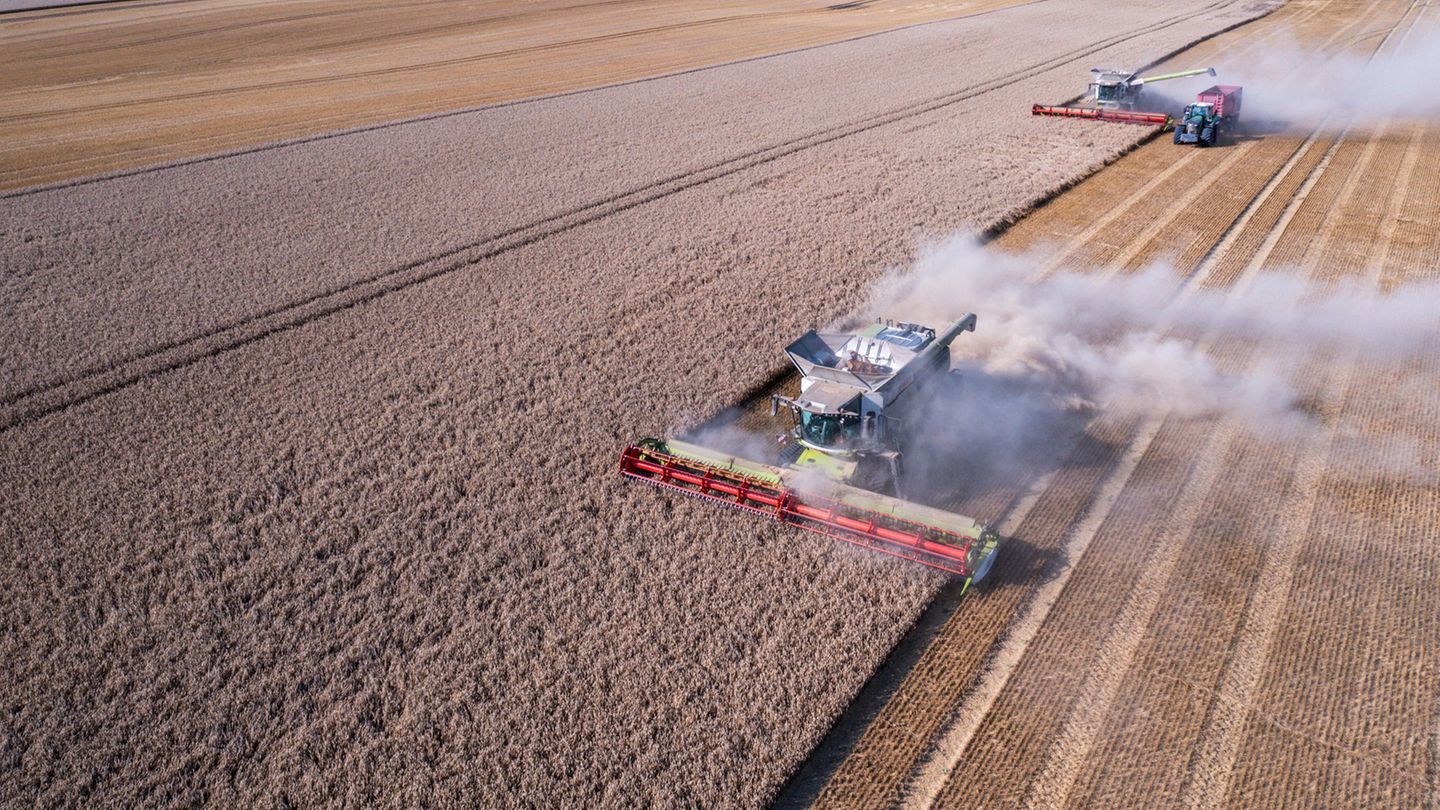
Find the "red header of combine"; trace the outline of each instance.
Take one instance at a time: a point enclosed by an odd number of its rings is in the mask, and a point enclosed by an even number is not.
[[[631,445],[622,452],[619,469],[624,476],[713,501],[894,556],[900,557],[970,579],[978,572],[971,562],[974,539],[820,496],[796,491],[786,487],[696,462],[653,449]],[[978,545],[973,549],[977,557],[982,550]]]
[[[1164,126],[1170,123],[1170,116],[1164,113],[1152,112],[1142,112],[1114,109],[1032,104],[1032,115],[1049,115],[1152,126]]]

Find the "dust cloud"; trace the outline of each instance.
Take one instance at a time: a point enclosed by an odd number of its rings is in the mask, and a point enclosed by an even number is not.
[[[864,314],[940,326],[971,311],[980,315],[977,330],[954,343],[955,366],[964,376],[963,398],[949,404],[948,444],[992,464],[1054,450],[1079,432],[1085,418],[1100,413],[1128,416],[1226,419],[1260,439],[1302,439],[1319,430],[1332,392],[1304,377],[1302,370],[1361,361],[1368,373],[1388,368],[1408,372],[1433,351],[1440,328],[1440,284],[1417,282],[1386,292],[1357,281],[1324,285],[1288,273],[1267,274],[1228,290],[1182,287],[1182,274],[1164,263],[1124,277],[1063,272],[1038,280],[1032,278],[1045,257],[988,250],[969,237],[957,237],[923,251],[913,267],[888,273],[874,288]],[[1403,398],[1434,390],[1435,379],[1414,377],[1393,395]],[[1222,339],[1242,348],[1238,353],[1210,351]]]
[[[1413,29],[1398,36],[1385,53],[1369,58],[1357,53],[1326,54],[1305,47],[1294,38],[1278,40],[1264,47],[1243,52],[1217,66],[1222,83],[1244,86],[1244,119],[1253,125],[1276,129],[1323,126],[1338,128],[1351,124],[1362,126],[1379,119],[1433,120],[1440,116],[1440,93],[1435,92],[1432,77],[1440,74],[1440,37]]]

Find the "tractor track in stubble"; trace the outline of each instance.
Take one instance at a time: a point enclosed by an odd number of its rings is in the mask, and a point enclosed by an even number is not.
[[[1320,136],[1321,132],[1319,128],[1294,148],[1282,166],[1274,172],[1261,189],[1249,202],[1218,238],[1211,240],[1203,256],[1199,258],[1194,270],[1184,279],[1184,285],[1203,284],[1222,258],[1223,248],[1236,240],[1262,206],[1289,175],[1295,166]],[[958,718],[952,726],[951,731],[940,735],[938,747],[943,750],[953,750],[956,758],[968,740],[969,735],[963,729],[969,725],[978,726],[978,721],[984,712],[978,714],[966,710],[963,704],[956,712]],[[1023,653],[1024,645],[1008,645],[1003,640],[996,645],[999,651],[996,655],[1004,660],[1017,659]],[[1075,243],[1071,242],[1069,247],[1042,268],[1041,275],[1047,275],[1055,270],[1076,248]],[[987,695],[993,699],[992,691],[998,692],[999,685],[989,684],[990,690],[985,689],[987,684],[983,683],[966,700],[984,700]],[[1154,236],[1163,230],[1163,222],[1152,228],[1151,238],[1134,240],[1142,247],[1150,242]],[[1112,260],[1109,267],[1112,272],[1124,265],[1132,264],[1133,256],[1127,256],[1124,261]],[[1126,206],[1117,206],[1104,216],[1112,220],[1119,217]],[[915,781],[923,779],[927,766],[921,765],[911,780],[912,790]],[[1352,25],[1338,31],[1327,42],[1327,46],[1343,35]],[[1127,196],[1127,201],[1132,204],[1145,196],[1143,192]],[[1161,184],[1159,180],[1152,180],[1144,185],[1143,189],[1152,190]],[[942,776],[949,768],[942,765],[930,768]],[[1092,225],[1088,232],[1097,234],[1104,225]],[[1403,22],[1405,14],[1391,27],[1392,32]],[[1305,16],[1312,17],[1320,12],[1318,8],[1309,11]],[[1193,153],[1176,163],[1185,164],[1193,157]],[[1306,177],[1315,173],[1321,166],[1312,166]],[[1165,172],[1166,176],[1179,170],[1178,166]],[[1002,672],[998,682],[1003,685],[1006,675]],[[959,751],[951,747],[958,742]],[[913,801],[915,793],[906,798]],[[931,774],[930,782],[937,774]],[[992,671],[989,664],[986,671]],[[921,801],[928,804],[928,798]],[[931,791],[929,799],[935,795]]]
[[[1297,192],[1295,197],[1291,200],[1284,216],[1270,228],[1269,236],[1261,247],[1259,253],[1248,264],[1246,270],[1246,275],[1250,275],[1260,270],[1260,265],[1263,264],[1263,260],[1273,247],[1278,234],[1284,231],[1289,224],[1290,218],[1306,197],[1320,175],[1324,172],[1329,163],[1329,161],[1344,139],[1344,133],[1328,148],[1322,160],[1310,169],[1305,181]],[[1064,797],[1068,796],[1068,785],[1073,784],[1073,778],[1080,761],[1085,759],[1082,751],[1077,757],[1063,758],[1051,758],[1050,764],[1054,767],[1063,767],[1069,765],[1058,778],[1058,784],[1066,785],[1066,790],[1060,791],[1059,797]],[[1090,712],[1089,722],[1082,722],[1078,726],[1074,713],[1077,709],[1067,713],[1068,719],[1066,729],[1079,729],[1079,732],[1089,731],[1096,732],[1099,728],[1097,718],[1103,714],[1110,702],[1102,701],[1103,705],[1099,705],[1095,712]],[[1287,161],[1286,168],[1281,172],[1276,174],[1263,192],[1263,196],[1268,196],[1277,185],[1289,168],[1310,146],[1319,134],[1319,132],[1311,135],[1301,146],[1297,148],[1290,161]],[[1385,40],[1396,32],[1401,29],[1414,6],[1409,10],[1402,14],[1385,38],[1375,50],[1377,53],[1385,44]],[[1365,174],[1361,170],[1357,170],[1346,183],[1344,188],[1341,193],[1342,197],[1350,195],[1354,193],[1355,181],[1359,174]],[[1107,666],[1107,670],[1110,670],[1110,674],[1115,683],[1106,683],[1110,686],[1117,686],[1117,678],[1126,674],[1121,671],[1129,668],[1123,663],[1122,666]],[[1078,744],[1087,752],[1092,745],[1093,733],[1088,736],[1080,736]],[[1220,242],[1211,249],[1211,255],[1217,254],[1219,247],[1232,236],[1239,235],[1235,228],[1228,232],[1227,238]],[[1263,201],[1258,195],[1247,209],[1247,214],[1256,210]],[[1032,798],[1037,797],[1037,793],[1045,793],[1045,791],[1037,787],[1037,785],[1031,785],[1030,794],[1027,795]],[[1088,698],[1093,695],[1093,690],[1084,690],[1083,696],[1081,696],[1081,709],[1084,705],[1084,698]],[[1129,639],[1138,643],[1139,637],[1134,633],[1130,633],[1128,637]],[[1148,564],[1146,567],[1146,576],[1156,567]],[[1196,275],[1208,275],[1208,270],[1212,270],[1212,268],[1204,268],[1204,270]],[[1042,800],[1056,800],[1057,796],[1044,796]],[[1129,662],[1131,656],[1122,656],[1123,662]],[[1113,694],[1113,688],[1108,691]],[[1106,660],[1110,660],[1108,656]],[[1030,801],[1029,797],[1026,801]]]
[[[221,324],[206,331],[99,364],[49,382],[32,385],[0,397],[0,433],[153,378],[471,266],[485,260],[632,209],[785,157],[869,131],[927,114],[1044,73],[1116,45],[1233,5],[1241,0],[1219,0],[1190,13],[1170,17],[963,88],[775,144],[684,172],[467,243]],[[274,144],[200,160],[220,159],[279,147]],[[1254,20],[1256,16],[1195,40],[1200,43]],[[41,191],[37,189],[1,197]]]
[[[1207,709],[1199,746],[1194,750],[1181,800],[1186,807],[1220,807],[1229,781],[1205,778],[1216,773],[1228,774],[1238,750],[1242,716],[1236,712],[1238,707],[1250,705],[1239,696],[1254,693],[1281,609],[1287,597],[1292,570],[1299,554],[1300,531],[1313,520],[1313,512],[1335,436],[1334,423],[1343,412],[1354,371],[1355,358],[1340,359],[1332,384],[1339,401],[1326,420],[1328,427],[1320,437],[1301,448],[1293,465],[1291,482],[1287,487],[1275,543],[1267,550],[1242,613],[1243,623],[1227,649],[1220,682]],[[1413,144],[1407,150],[1407,163],[1412,171],[1417,152]],[[1326,233],[1317,243],[1328,243],[1334,233]],[[1372,281],[1379,281],[1378,268]]]
[[[1344,411],[1357,361],[1353,357],[1342,360],[1343,368],[1338,373],[1339,404],[1322,437],[1302,448],[1293,467],[1294,478],[1287,489],[1277,543],[1267,550],[1242,614],[1242,624],[1227,650],[1219,681],[1206,712],[1199,746],[1194,749],[1180,798],[1186,807],[1219,807],[1223,802],[1240,744],[1239,736],[1243,719],[1255,710],[1242,696],[1255,693],[1298,559],[1301,529],[1312,521],[1324,470],[1328,468],[1335,434],[1335,422]],[[1385,258],[1392,251],[1397,211],[1405,204],[1418,158],[1419,132],[1412,136],[1396,182],[1399,189],[1382,218],[1381,254],[1372,260],[1370,274],[1377,285]],[[1401,48],[1429,6],[1417,2],[1410,9],[1421,8],[1397,46]],[[1281,230],[1292,218],[1299,205],[1287,209],[1276,229]],[[1324,233],[1322,242],[1333,238],[1333,221]],[[1343,133],[1326,155],[1326,163],[1344,137]],[[1206,777],[1219,773],[1222,779]],[[1383,39],[1375,53],[1385,46]]]

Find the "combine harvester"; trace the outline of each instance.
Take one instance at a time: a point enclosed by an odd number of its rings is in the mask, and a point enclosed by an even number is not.
[[[1241,109],[1242,88],[1238,86],[1216,85],[1198,94],[1196,101],[1185,108],[1179,121],[1174,128],[1173,144],[1195,144],[1200,147],[1213,146],[1220,142],[1223,133],[1238,122]]]
[[[1207,67],[1150,77],[1139,77],[1136,72],[1097,68],[1090,70],[1093,77],[1083,104],[1079,106],[1032,104],[1032,114],[1072,117],[1104,121],[1160,126],[1166,126],[1171,122],[1167,113],[1135,111],[1143,88],[1147,84],[1207,74],[1214,77],[1215,69]]]
[[[771,400],[771,417],[786,409],[794,421],[781,439],[772,462],[755,461],[682,441],[646,438],[623,450],[619,472],[631,478],[704,498],[965,577],[965,588],[982,580],[990,570],[1001,540],[995,532],[973,519],[900,499],[902,427],[919,422],[923,388],[951,382],[949,345],[961,333],[975,329],[976,316],[970,313],[941,334],[919,324],[879,322],[858,334],[819,334],[812,330],[786,348],[786,353],[802,375],[800,394],[794,399],[776,395]]]

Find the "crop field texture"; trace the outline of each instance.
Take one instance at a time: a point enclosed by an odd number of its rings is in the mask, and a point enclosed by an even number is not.
[[[762,804],[784,784],[941,585],[936,576],[619,481],[613,469],[623,442],[707,419],[771,378],[792,335],[846,314],[871,280],[912,257],[917,240],[996,225],[1133,146],[1143,130],[1050,128],[1030,119],[1028,103],[1074,95],[1093,63],[1140,64],[1267,11],[1252,2],[1112,4],[1077,0],[1032,5],[666,78],[0,196],[0,362],[0,603],[0,694],[6,698],[0,801],[33,803],[423,803],[475,798],[510,805]]]
[[[829,4],[799,0],[752,0],[748,2],[608,0],[503,0],[481,3],[410,0],[380,3],[356,0],[187,0],[138,1],[0,15],[0,189],[56,181],[408,117],[624,81],[850,38],[926,21],[982,14],[1020,0],[917,2],[882,0]]]
[[[993,514],[1014,541],[984,591],[927,616],[900,648],[914,647],[902,669],[869,688],[783,796],[782,805],[943,807],[984,806],[1344,807],[1433,805],[1440,796],[1440,724],[1437,598],[1429,585],[1440,570],[1440,504],[1433,481],[1387,465],[1408,453],[1430,466],[1440,453],[1434,393],[1405,393],[1434,384],[1440,364],[1424,359],[1405,369],[1374,368],[1343,351],[1325,361],[1307,360],[1292,373],[1321,429],[1294,441],[1264,441],[1222,419],[1101,417],[1091,424],[1063,467]],[[1048,249],[1053,264],[1123,275],[1160,259],[1177,269],[1176,287],[1231,291],[1273,272],[1298,273],[1318,284],[1348,281],[1382,289],[1435,278],[1440,235],[1434,227],[1440,183],[1440,125],[1405,120],[1336,121],[1310,131],[1273,133],[1202,152],[1153,141],[1039,209],[1002,235],[992,247],[1018,253]],[[1173,63],[1224,63],[1227,54],[1294,37],[1314,53],[1391,56],[1436,40],[1440,21],[1426,3],[1292,3],[1263,20],[1185,52]],[[1211,351],[1221,365],[1243,368],[1251,346],[1220,336]]]

